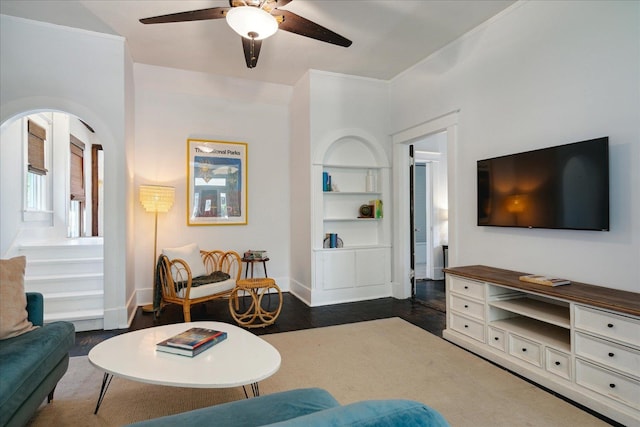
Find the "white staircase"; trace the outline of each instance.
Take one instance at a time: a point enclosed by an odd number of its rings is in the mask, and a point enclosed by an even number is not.
[[[73,322],[77,331],[100,330],[104,327],[103,238],[78,238],[52,242],[36,243],[22,243],[19,248],[19,254],[27,257],[25,280],[25,291],[42,293],[44,297],[44,322],[63,320]]]

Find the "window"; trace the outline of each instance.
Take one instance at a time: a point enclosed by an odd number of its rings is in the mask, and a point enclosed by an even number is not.
[[[46,130],[31,120],[27,120],[28,135],[27,144],[27,169],[26,192],[26,201],[25,206],[27,210],[46,210],[46,175],[48,171],[45,166],[45,148],[47,139]]]
[[[78,237],[84,235],[84,216],[86,196],[85,191],[84,156],[84,151],[85,145],[79,139],[70,134],[70,197],[71,201],[69,215],[69,237]]]

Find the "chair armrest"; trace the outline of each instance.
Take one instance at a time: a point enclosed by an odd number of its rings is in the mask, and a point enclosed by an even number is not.
[[[33,325],[39,326],[43,326],[44,299],[41,293],[30,292],[26,292],[27,304],[28,320],[32,322]]]
[[[188,299],[192,284],[192,279],[193,279],[190,267],[186,261],[182,259],[177,258],[172,260],[167,259],[167,276],[165,277],[166,283],[163,283],[163,290],[165,296],[176,298],[178,297],[177,293],[186,288],[183,298]]]

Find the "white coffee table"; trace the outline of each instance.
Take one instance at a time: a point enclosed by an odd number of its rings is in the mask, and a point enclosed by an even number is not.
[[[279,370],[281,362],[281,355],[273,346],[259,337],[234,325],[218,322],[190,322],[154,327],[121,334],[104,341],[92,348],[87,357],[91,364],[105,372],[99,397],[94,414],[97,413],[112,378],[116,376],[140,382],[169,386],[199,388],[226,388],[251,385],[254,396],[259,396],[258,382],[269,377]],[[193,358],[156,351],[156,343],[193,327],[199,327],[225,331],[228,335],[227,339],[206,350]]]

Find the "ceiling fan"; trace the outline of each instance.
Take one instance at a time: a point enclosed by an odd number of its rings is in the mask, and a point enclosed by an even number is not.
[[[247,68],[256,68],[262,40],[272,35],[279,29],[329,43],[349,48],[352,42],[340,35],[320,25],[289,11],[279,9],[294,0],[229,0],[230,7],[216,7],[170,14],[140,19],[142,24],[153,24],[218,19],[224,18],[234,31],[242,37],[242,42]]]

